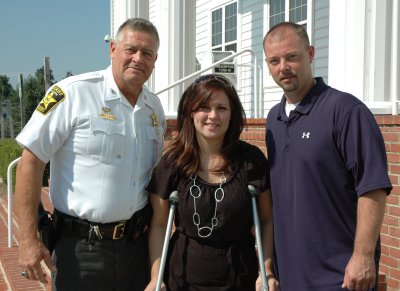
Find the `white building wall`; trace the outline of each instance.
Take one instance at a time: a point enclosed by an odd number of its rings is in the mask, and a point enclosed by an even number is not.
[[[261,80],[262,76],[261,68],[262,52],[263,15],[262,10],[264,5],[262,1],[256,0],[245,0],[247,1],[237,0],[237,8],[238,17],[237,22],[237,52],[247,49],[251,49],[255,52],[256,60],[260,70],[258,80]],[[196,0],[196,57],[200,64],[202,69],[211,64],[211,10],[233,2],[232,0]],[[255,88],[253,79],[255,70],[254,67],[254,58],[251,53],[247,52],[235,58],[236,68],[236,72],[235,76],[229,76],[234,82],[246,113],[247,117],[254,117],[256,104],[256,99]],[[261,90],[258,91],[258,97],[261,97]]]
[[[195,23],[196,34],[195,51],[196,57],[201,66],[203,70],[204,66],[205,60],[209,57],[209,52],[211,44],[210,43],[210,33],[211,27],[210,16],[210,12],[209,5],[210,1],[206,0],[197,0],[196,3],[196,25]]]
[[[193,53],[195,49],[195,21],[195,0],[152,0],[148,1],[138,0],[111,0],[111,32],[113,36],[121,23],[130,17],[139,17],[149,19],[156,27],[158,31],[160,39],[160,46],[154,71],[147,84],[153,91],[157,92],[164,89],[170,84],[194,72],[195,66],[195,57]],[[178,102],[181,95],[184,89],[187,84],[182,84],[159,95],[162,104],[167,116],[175,116]]]
[[[398,22],[393,25],[393,1],[361,0],[348,1],[344,0],[331,1],[330,8],[330,39],[335,41],[331,41],[329,53],[329,85],[351,93],[366,103],[373,113],[390,114],[392,110],[391,96],[395,94],[399,98],[398,93],[391,90],[393,83],[399,82],[399,78],[393,75],[392,68],[393,50],[398,50],[393,55],[399,55],[398,48],[392,44],[393,34],[398,35],[399,27]]]
[[[127,18],[132,17],[139,17],[143,18],[148,19],[149,11],[148,1],[134,0],[124,1],[126,0],[110,0],[111,16],[111,30],[110,28],[111,37],[114,37],[116,33],[118,28]]]
[[[316,76],[322,77],[326,83],[329,83],[328,72],[329,50],[329,0],[318,0],[314,2],[314,7],[313,11],[312,20],[310,24],[312,26],[311,43],[315,48],[315,57],[313,67],[315,77]]]
[[[311,43],[317,48],[313,67],[315,76],[322,76],[328,85],[351,93],[365,102],[374,113],[398,114],[400,76],[399,71],[400,62],[399,39],[399,6],[396,0],[379,1],[375,0],[308,0],[308,15],[307,29],[311,38]],[[178,79],[190,74],[194,69],[195,59],[202,69],[211,62],[211,13],[213,9],[232,2],[232,0],[110,0],[111,14],[111,35],[115,34],[116,28],[128,17],[146,15],[144,2],[147,3],[148,17],[156,26],[159,31],[161,44],[154,74],[149,82],[150,87],[157,91],[166,87]],[[238,25],[237,50],[250,49],[254,51],[261,70],[260,77],[264,85],[255,91],[252,78],[254,74],[252,56],[248,53],[235,58],[237,64],[236,85],[248,117],[261,117],[253,110],[262,108],[261,116],[266,117],[269,109],[282,99],[282,91],[273,81],[265,64],[262,43],[263,38],[269,27],[269,0],[238,0]],[[174,115],[182,91],[185,84],[160,95],[165,111]]]
[[[259,100],[255,100],[255,98],[259,99],[263,97],[261,93],[261,88],[257,82],[262,82],[263,50],[262,46],[263,34],[263,8],[264,4],[262,1],[252,0],[238,2],[238,51],[246,49],[251,49],[254,53],[254,55],[246,54],[239,56],[237,60],[238,66],[238,88],[240,91],[242,101],[247,117],[260,117],[255,114],[257,111],[257,104]],[[256,74],[256,83],[254,83],[254,74]],[[262,113],[263,109],[261,105],[260,110]]]
[[[354,95],[359,97],[363,96],[363,87],[364,73],[369,73],[365,69],[365,65],[364,60],[366,52],[364,48],[366,41],[366,17],[365,19],[366,4],[366,0],[355,0],[351,1],[341,0],[336,0],[330,2],[330,38],[331,40],[329,50],[329,81],[330,85],[340,90],[344,90]]]
[[[168,1],[156,0],[149,0],[149,19],[157,28],[159,35],[160,41],[160,45],[158,53],[158,58],[155,64],[155,68],[151,77],[149,81],[149,86],[155,91],[167,87],[170,81],[168,70],[169,66],[169,57],[168,44],[169,32],[168,34],[169,26],[169,22]],[[159,95],[161,101],[165,112],[169,113],[169,94],[174,94],[174,92],[171,93],[167,92]]]

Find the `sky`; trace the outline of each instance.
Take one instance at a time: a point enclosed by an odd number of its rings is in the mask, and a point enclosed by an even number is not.
[[[34,75],[36,71],[44,65],[44,58],[48,57],[55,81],[63,79],[68,71],[75,75],[86,72],[104,69],[110,64],[109,51],[109,44],[104,41],[105,35],[110,33],[110,0],[1,0],[0,5],[0,75],[7,75],[14,88],[18,83],[18,75],[23,73],[23,78]]]

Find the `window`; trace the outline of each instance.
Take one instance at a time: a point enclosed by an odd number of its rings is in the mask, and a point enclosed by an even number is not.
[[[237,48],[237,3],[235,2],[225,6],[212,11],[212,51],[232,51],[236,52]]]
[[[307,0],[270,0],[270,6],[269,27],[284,21],[289,21],[304,25],[304,28],[307,29],[306,25],[307,17]]]

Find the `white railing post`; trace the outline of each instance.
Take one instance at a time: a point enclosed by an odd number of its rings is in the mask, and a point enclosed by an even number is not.
[[[14,166],[18,163],[21,158],[21,156],[10,163],[8,167],[7,174],[7,179],[8,199],[8,248],[12,247],[12,228],[13,224],[12,219],[12,204],[13,200],[12,195],[12,187],[13,175],[12,171]]]

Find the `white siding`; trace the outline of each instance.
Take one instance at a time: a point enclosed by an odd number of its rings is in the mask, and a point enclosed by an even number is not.
[[[260,60],[262,60],[263,16],[263,2],[258,0],[252,0],[240,1],[237,1],[238,8],[237,47],[237,52],[246,49],[251,49],[256,53],[258,64],[261,65]],[[203,68],[210,64],[211,52],[211,12],[213,9],[234,1],[196,0],[196,56]],[[248,117],[254,117],[254,104],[257,100],[254,99],[255,94],[253,81],[254,73],[253,58],[250,53],[246,53],[237,57],[235,61],[237,66],[236,77],[236,87]],[[258,97],[261,97],[260,92],[258,92]]]
[[[257,61],[257,65],[261,70],[263,59],[263,51],[262,47],[263,33],[263,2],[255,0],[238,1],[238,51],[246,49],[251,49],[254,53]],[[254,67],[253,56],[249,54],[245,54],[238,58],[239,67],[238,80],[238,87],[241,98],[247,117],[254,117],[255,104],[260,100],[255,100],[255,98],[259,99],[263,97],[260,91],[255,94],[259,84],[254,84]],[[262,75],[261,72],[257,79],[262,83]],[[261,112],[264,109],[260,108]]]
[[[153,0],[149,0],[149,20],[153,22],[156,18],[157,14],[157,1]]]
[[[328,78],[329,36],[329,0],[316,0],[314,4],[314,14],[312,27],[313,33],[313,38],[311,41],[315,48],[315,59],[313,67],[315,76],[323,77],[324,81],[328,84]]]
[[[197,0],[196,3],[196,57],[199,62],[202,63],[206,53],[209,53],[210,49],[209,38],[211,37],[210,28],[211,30],[210,18],[209,14],[211,13],[209,9],[211,1],[205,0]]]
[[[308,10],[307,28],[316,51],[313,67],[314,75],[323,77],[326,83],[336,88],[353,94],[365,102],[374,113],[383,113],[398,112],[398,104],[399,62],[399,5],[393,1],[359,0],[348,1],[344,0],[307,0]],[[255,53],[261,76],[262,86],[255,90],[253,59],[252,55],[248,53],[238,56],[235,60],[237,66],[235,83],[248,117],[259,117],[260,108],[264,118],[272,106],[279,102],[282,96],[282,91],[271,78],[265,63],[262,45],[264,34],[269,30],[269,0],[237,0],[237,52],[250,48]],[[195,50],[195,57],[203,69],[211,63],[211,11],[235,1],[231,0],[190,0],[196,7],[195,16],[188,15],[187,10],[183,15],[187,25],[190,17],[195,23],[195,41],[192,48],[187,45],[192,39],[187,36],[181,40],[177,35],[182,29],[182,25],[176,25],[177,14],[185,5],[176,5],[188,0],[171,1],[159,0],[148,0],[148,17],[158,28],[161,42],[156,69],[149,83],[160,89],[175,81],[175,77],[169,73],[171,67],[176,67],[176,63],[169,63],[171,51],[177,51],[177,44],[184,42],[187,55],[178,56],[178,61],[185,64],[194,57],[189,54]],[[144,7],[142,0],[110,0],[111,15],[111,26],[110,33],[112,37],[117,27],[128,17],[143,11]],[[169,98],[161,98],[164,106],[169,99],[167,108],[175,108],[176,95]],[[185,27],[183,31],[194,29]],[[187,75],[186,66],[183,73]]]

